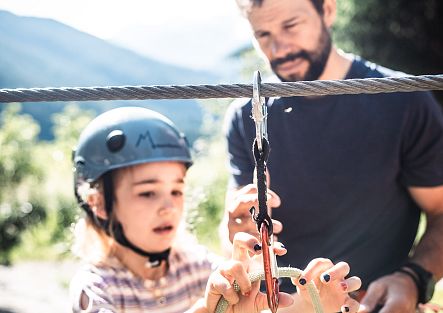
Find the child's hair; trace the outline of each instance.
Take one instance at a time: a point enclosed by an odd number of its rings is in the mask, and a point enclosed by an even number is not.
[[[104,260],[113,253],[112,249],[114,241],[133,250],[137,253],[155,259],[157,255],[142,250],[134,245],[125,237],[121,224],[115,219],[113,210],[115,174],[120,170],[134,165],[151,162],[174,161],[184,163],[186,167],[192,166],[192,161],[189,146],[185,136],[179,132],[173,123],[164,116],[151,110],[139,107],[122,107],[105,112],[94,119],[81,133],[78,144],[73,156],[74,168],[74,192],[80,206],[87,215],[79,220],[74,230],[75,240],[73,248],[74,253],[87,260],[96,263]],[[104,197],[104,208],[108,217],[105,221],[95,215],[86,200],[91,193],[102,193]]]

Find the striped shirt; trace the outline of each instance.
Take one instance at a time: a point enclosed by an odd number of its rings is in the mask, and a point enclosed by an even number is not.
[[[120,263],[116,258],[104,265],[93,265],[89,264],[80,269],[71,282],[71,295],[73,312],[122,313],[139,313],[143,312],[156,313],[182,313],[188,309],[199,299],[203,297],[209,276],[216,266],[217,258],[201,246],[197,245],[192,249],[184,251],[172,250],[169,259],[169,268],[165,276],[158,280],[145,280],[135,275]],[[82,311],[79,305],[82,291],[89,297],[89,305],[87,309]]]

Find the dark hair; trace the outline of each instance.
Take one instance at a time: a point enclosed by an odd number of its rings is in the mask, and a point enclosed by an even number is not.
[[[237,0],[237,3],[239,7],[243,14],[250,8],[256,6],[260,7],[263,3],[264,0]],[[320,15],[323,15],[323,6],[324,0],[310,0],[312,3],[314,7]]]

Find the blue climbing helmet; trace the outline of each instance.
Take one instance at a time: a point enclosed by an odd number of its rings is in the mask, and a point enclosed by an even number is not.
[[[142,107],[121,107],[106,112],[96,117],[81,133],[78,144],[73,157],[75,172],[75,183],[77,187],[80,182],[94,182],[106,172],[123,167],[149,162],[176,161],[185,163],[188,168],[192,163],[189,145],[183,133],[179,132],[173,123],[169,119],[157,112]]]

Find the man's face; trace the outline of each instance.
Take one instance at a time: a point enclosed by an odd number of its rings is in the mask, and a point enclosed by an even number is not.
[[[267,58],[274,73],[283,81],[317,80],[323,72],[331,50],[331,39],[330,34],[321,16],[309,0],[264,0],[260,7],[254,6],[247,15],[256,39],[259,46]]]

